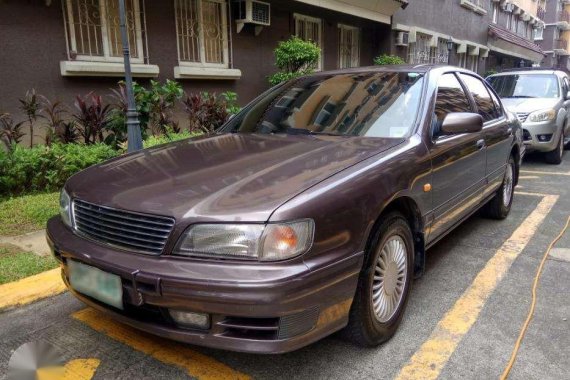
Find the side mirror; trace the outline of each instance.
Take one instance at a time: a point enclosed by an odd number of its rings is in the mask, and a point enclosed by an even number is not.
[[[481,131],[483,127],[483,119],[481,115],[474,113],[458,112],[448,113],[443,122],[441,128],[442,133],[445,134],[473,133]]]
[[[568,91],[565,95],[565,100],[570,100],[570,91]]]

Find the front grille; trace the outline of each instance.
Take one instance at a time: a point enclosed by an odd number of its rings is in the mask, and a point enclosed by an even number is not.
[[[318,307],[314,307],[301,312],[281,317],[267,318],[259,318],[237,317],[228,316],[216,324],[224,329],[223,335],[227,337],[256,340],[278,340],[291,338],[308,332],[313,329],[317,322],[319,311]]]
[[[527,119],[529,115],[529,113],[516,113],[516,115],[519,121],[522,123],[526,122]]]
[[[76,231],[88,238],[112,246],[135,252],[153,255],[160,255],[174,226],[174,219],[166,217],[136,213],[97,205],[76,199],[73,203],[73,213]]]

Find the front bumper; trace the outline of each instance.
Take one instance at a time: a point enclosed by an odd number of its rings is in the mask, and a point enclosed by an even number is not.
[[[560,138],[560,134],[561,130],[556,123],[556,119],[552,121],[535,123],[526,122],[522,124],[524,145],[525,145],[528,151],[549,152],[557,148],[557,145]],[[548,141],[540,141],[538,135],[552,135]]]
[[[293,351],[320,339],[346,326],[363,258],[361,253],[324,266],[319,270],[310,270],[303,260],[267,265],[181,258],[167,255],[151,256],[124,252],[78,237],[56,217],[48,221],[47,240],[56,258],[61,262],[63,280],[73,294],[88,305],[108,313],[117,320],[136,328],[171,339],[198,345],[236,351],[262,353],[279,353]],[[122,277],[124,311],[114,308],[76,291],[69,286],[67,260],[76,260]],[[169,308],[210,314],[210,328],[206,330],[193,330],[178,326],[168,313]]]

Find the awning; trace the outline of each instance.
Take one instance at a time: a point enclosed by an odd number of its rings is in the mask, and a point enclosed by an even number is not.
[[[529,60],[535,62],[540,62],[543,58],[545,54],[539,46],[524,38],[512,32],[494,25],[489,25],[489,37],[488,46],[491,51],[495,51],[506,55]]]
[[[391,24],[391,18],[396,11],[401,8],[405,8],[408,4],[408,0],[296,0],[296,1],[307,4],[367,19],[387,24]]]

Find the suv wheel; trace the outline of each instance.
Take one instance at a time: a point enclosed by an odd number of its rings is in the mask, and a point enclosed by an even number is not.
[[[394,335],[402,319],[413,277],[413,270],[414,246],[412,232],[405,218],[399,213],[394,212],[387,215],[375,234],[372,243],[366,253],[364,266],[360,276],[357,289],[351,309],[349,322],[344,332],[346,337],[359,345],[369,347],[378,345],[386,341]]]
[[[513,200],[515,178],[516,174],[515,170],[516,170],[515,162],[513,157],[511,155],[507,164],[503,182],[501,186],[497,191],[495,197],[484,207],[484,212],[487,217],[495,219],[505,219],[509,214]]]
[[[563,156],[564,152],[564,133],[562,132],[559,139],[557,146],[554,150],[545,154],[545,161],[550,164],[554,164],[557,165],[561,163],[562,161]]]

